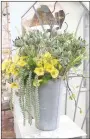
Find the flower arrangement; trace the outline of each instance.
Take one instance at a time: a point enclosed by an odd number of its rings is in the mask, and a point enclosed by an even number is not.
[[[13,77],[14,81],[11,84],[11,88],[19,88],[19,100],[22,111],[24,118],[24,124],[25,122],[26,113],[28,114],[28,118],[30,125],[32,122],[32,105],[34,109],[34,115],[36,123],[37,125],[39,118],[39,104],[38,93],[38,89],[41,85],[46,83],[50,80],[55,80],[62,77],[64,80],[69,70],[74,67],[80,65],[82,60],[85,56],[85,45],[86,47],[85,41],[80,38],[75,38],[77,37],[73,34],[68,33],[53,35],[49,38],[46,32],[44,33],[37,31],[33,31],[28,33],[25,32],[22,36],[15,39],[14,44],[18,51],[17,55],[12,59],[8,59],[3,62],[2,65],[2,70],[8,78]],[[18,80],[18,85],[17,83]]]

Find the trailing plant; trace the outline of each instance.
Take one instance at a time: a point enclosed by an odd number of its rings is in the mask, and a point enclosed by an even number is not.
[[[39,102],[38,89],[41,85],[46,83],[50,80],[55,80],[59,78],[61,78],[65,79],[69,70],[73,67],[76,67],[80,65],[82,61],[86,56],[86,48],[85,50],[86,45],[85,41],[80,38],[75,38],[77,37],[73,34],[68,33],[60,34],[53,35],[54,33],[49,37],[46,32],[44,33],[37,31],[31,31],[33,32],[26,33],[26,32],[21,36],[15,39],[14,44],[18,51],[16,56],[12,59],[8,59],[4,61],[2,65],[2,69],[6,76],[8,76],[8,79],[12,76],[14,80],[11,84],[11,88],[15,88],[19,87],[19,100],[24,119],[24,124],[25,122],[26,117],[28,114],[28,120],[31,125],[32,121],[32,106],[34,109],[34,117],[36,122],[36,126],[39,121],[40,116],[39,109]],[[17,81],[18,79],[18,84],[16,83]],[[74,99],[74,95],[72,93],[73,97]]]

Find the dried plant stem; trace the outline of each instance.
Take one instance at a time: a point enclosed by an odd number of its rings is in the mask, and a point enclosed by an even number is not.
[[[77,99],[75,103],[76,103],[75,111],[74,114],[73,121],[75,121],[76,114],[78,105],[79,98],[82,85],[83,81],[83,77],[81,80],[81,81],[78,94]]]
[[[71,92],[72,95],[73,93],[69,85],[68,80],[67,82],[67,88],[69,92],[69,96]],[[79,108],[81,111],[81,109],[78,105],[77,107],[77,102],[75,98],[73,98],[75,105],[75,109],[76,107]]]

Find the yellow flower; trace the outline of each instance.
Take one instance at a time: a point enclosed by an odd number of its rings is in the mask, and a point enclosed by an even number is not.
[[[55,67],[58,63],[58,60],[56,59],[52,59],[51,62]]]
[[[20,73],[19,72],[15,70],[13,70],[12,74],[16,76]]]
[[[39,76],[44,75],[44,69],[41,67],[37,68],[35,68],[34,72]]]
[[[22,67],[26,65],[27,63],[23,60],[27,57],[25,56],[23,56],[19,57],[18,55],[16,55],[13,60],[15,64],[16,64]]]
[[[18,65],[22,67],[26,65],[27,64],[24,60],[20,60],[17,62],[17,66]]]
[[[2,70],[3,72],[6,68],[6,63],[2,63]]]
[[[59,76],[59,71],[57,69],[53,69],[51,72],[51,76],[54,78],[57,78],[58,74]]]
[[[43,58],[43,63],[45,66],[48,62],[48,60],[44,59]]]
[[[14,82],[13,83],[12,82],[10,86],[12,87],[10,88],[18,88],[18,84]]]
[[[14,63],[12,64],[11,65],[9,70],[11,74],[17,76],[18,74],[19,73],[17,68],[15,64]]]
[[[11,73],[14,69],[15,70],[16,67],[14,63],[12,63],[10,67],[10,71]]]
[[[47,62],[44,66],[44,67],[47,72],[51,72],[54,68],[54,66],[48,63]]]
[[[3,61],[2,66],[2,71],[4,71],[12,62],[12,60],[11,59],[7,59]]]
[[[49,59],[51,58],[51,54],[48,52],[47,52],[44,54],[44,58]]]
[[[33,86],[36,86],[34,87],[39,86],[40,86],[41,81],[42,82],[41,78],[39,81],[38,79],[38,83],[35,79],[33,82]]]
[[[11,73],[10,70],[10,68],[8,68],[7,67],[6,72],[7,75]]]

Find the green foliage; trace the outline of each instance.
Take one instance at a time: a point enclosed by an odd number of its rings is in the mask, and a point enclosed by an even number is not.
[[[21,76],[20,83],[20,88],[19,97],[19,101],[22,112],[24,121],[23,120],[25,126],[25,121],[26,113],[25,100],[24,102],[25,96],[25,87],[23,77],[22,79],[23,76]],[[22,74],[23,75],[23,71]]]
[[[28,121],[30,124],[31,126],[32,122],[32,112],[31,114],[32,110],[31,111],[32,107],[32,102],[31,101],[32,97],[31,84],[32,77],[32,73],[30,71],[29,76],[27,80],[26,87],[26,94],[25,92],[26,100],[26,105],[25,103],[28,114]]]
[[[42,77],[42,80],[41,85],[44,84],[45,84],[50,80],[53,78],[49,75],[48,74],[44,74],[46,75]]]
[[[15,47],[19,47],[19,53],[21,56],[25,55],[29,56],[28,60],[27,60],[29,65],[34,69],[36,65],[35,66],[34,59],[34,58],[46,52],[47,51],[51,53],[54,57],[58,58],[60,62],[63,67],[62,71],[61,72],[61,76],[67,73],[70,69],[71,68],[75,66],[79,66],[80,65],[82,60],[85,55],[85,47],[86,45],[85,40],[82,40],[81,37],[77,38],[76,37],[75,35],[70,33],[58,34],[55,36],[52,35],[51,38],[48,36],[46,32],[44,33],[37,31],[31,31],[33,32],[25,33],[24,33],[22,37],[19,37],[14,41]]]
[[[35,100],[34,107],[35,121],[36,126],[37,126],[39,121],[40,116],[40,112],[39,108],[40,110],[39,105],[39,99],[38,90],[38,86],[36,86],[35,89],[34,96]],[[35,78],[37,81],[38,83],[38,78],[37,74]]]
[[[39,120],[39,103],[38,90],[38,86],[34,87],[32,84],[32,72],[30,71],[25,84],[24,79],[25,79],[24,77],[26,76],[23,76],[24,75],[24,71],[20,72],[22,73],[22,79],[21,77],[20,84],[20,88],[19,97],[19,101],[23,116],[24,121],[24,125],[25,125],[26,113],[28,114],[28,121],[30,124],[31,126],[32,122],[32,105],[34,108],[34,115],[36,123],[37,124]],[[38,81],[38,77],[36,75],[36,81]]]
[[[71,64],[71,62],[77,58],[78,57],[85,52],[85,43],[79,38],[77,39],[73,34],[65,33],[64,34],[58,35],[57,36],[55,40],[54,39],[55,43],[54,46],[51,50],[53,54],[54,55],[59,59],[61,63],[64,67],[65,68]],[[72,65],[73,66],[75,66],[77,63],[79,66],[81,62],[81,58],[80,60],[76,61],[77,62]]]

